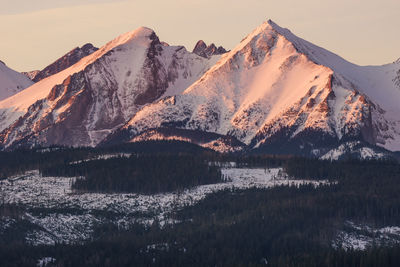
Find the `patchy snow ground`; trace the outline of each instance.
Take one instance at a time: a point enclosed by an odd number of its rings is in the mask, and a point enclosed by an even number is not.
[[[80,164],[80,163],[92,161],[102,159],[120,158],[128,158],[133,154],[129,153],[113,153],[111,154],[104,154],[82,160],[72,162],[68,163],[72,165],[76,164]]]
[[[203,199],[207,195],[220,190],[235,188],[242,189],[255,187],[260,188],[266,188],[281,185],[291,185],[296,186],[307,183],[317,186],[328,181],[289,180],[281,168],[269,169],[223,168],[222,173],[228,180],[224,183],[203,185],[179,192],[166,193],[151,195],[127,194],[86,193],[80,194],[74,193],[71,189],[71,184],[75,178],[59,177],[42,177],[37,170],[12,179],[0,181],[0,191],[4,203],[13,203],[25,207],[27,211],[23,218],[38,227],[27,234],[26,241],[32,245],[46,244],[83,242],[91,238],[95,226],[105,223],[112,223],[121,228],[127,228],[136,223],[152,223],[156,217],[163,224],[172,222],[168,215],[173,211],[188,205],[192,205]],[[7,231],[8,223],[4,221],[1,225],[0,233]]]
[[[400,227],[395,226],[391,226],[380,228],[374,228],[364,225],[358,225],[350,221],[346,223],[346,230],[339,232],[336,238],[332,244],[334,248],[342,248],[346,250],[365,250],[376,245],[387,245],[400,244]]]
[[[329,151],[320,157],[320,159],[325,160],[337,160],[348,155],[352,155],[356,158],[364,160],[373,159],[386,159],[390,155],[363,145],[360,141],[350,141],[339,146]]]
[[[43,258],[38,260],[37,266],[40,267],[44,267],[51,263],[55,262],[56,259],[55,259],[51,257],[45,257]]]

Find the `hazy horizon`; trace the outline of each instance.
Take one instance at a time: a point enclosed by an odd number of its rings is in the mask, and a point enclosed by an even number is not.
[[[278,2],[274,1],[248,0],[245,4],[237,0],[206,1],[179,0],[146,2],[142,0],[123,0],[119,1],[101,0],[60,0],[56,2],[49,0],[38,0],[34,2],[26,0],[16,0],[11,3],[1,0],[2,8],[0,12],[0,34],[2,38],[0,45],[0,59],[10,67],[19,71],[27,71],[43,68],[73,48],[89,42],[99,47],[123,33],[144,26],[154,29],[161,40],[173,45],[183,45],[190,51],[200,38],[208,44],[212,42],[230,49],[236,46],[242,38],[267,19],[271,19],[281,26],[289,29],[298,36],[333,52],[354,63],[362,65],[379,65],[392,62],[400,57],[400,38],[396,30],[400,28],[400,21],[397,16],[400,5],[400,1],[386,0],[379,2],[368,0],[363,1],[355,0],[351,2],[342,0],[326,3],[314,0],[292,3],[283,0]]]

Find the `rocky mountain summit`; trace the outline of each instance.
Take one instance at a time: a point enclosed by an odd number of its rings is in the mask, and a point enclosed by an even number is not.
[[[400,92],[392,81],[400,67],[398,63],[374,67],[361,67],[348,62],[336,55],[299,38],[286,29],[280,27],[272,21],[267,21],[250,34],[234,49],[228,53],[199,80],[181,94],[164,99],[143,108],[120,131],[127,133],[116,135],[134,139],[151,129],[156,138],[173,138],[160,133],[154,134],[155,129],[169,128],[214,133],[224,136],[229,136],[243,143],[249,149],[271,153],[291,153],[321,157],[342,144],[356,140],[361,141],[366,146],[379,146],[391,150],[400,150],[399,122],[395,115],[400,112],[392,100],[400,98]],[[213,148],[220,149],[222,145],[218,141]],[[207,146],[212,142],[208,139]]]
[[[216,59],[206,59],[189,52],[183,46],[166,46],[161,43],[153,30],[143,27],[134,31],[121,35],[90,55],[83,58],[71,67],[38,82],[26,90],[0,103],[0,125],[2,129],[0,140],[4,147],[44,145],[56,144],[78,146],[95,146],[114,130],[123,125],[139,110],[145,105],[162,97],[179,94],[191,84],[195,82],[210,66],[214,64]]]

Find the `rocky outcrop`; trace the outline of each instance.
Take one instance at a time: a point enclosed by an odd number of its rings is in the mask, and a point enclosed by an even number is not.
[[[222,46],[216,47],[215,44],[212,43],[211,45],[207,46],[205,42],[203,40],[199,40],[196,44],[193,50],[193,53],[203,57],[208,58],[214,55],[219,55],[223,54],[227,52]]]
[[[29,78],[29,79],[33,81],[35,78],[40,72],[40,70],[33,70],[35,71],[24,72],[20,72],[24,75]]]

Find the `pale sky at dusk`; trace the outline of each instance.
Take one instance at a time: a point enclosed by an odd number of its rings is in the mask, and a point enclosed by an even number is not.
[[[184,45],[190,51],[197,40],[202,39],[207,43],[213,42],[230,50],[254,28],[269,18],[281,26],[288,28],[296,35],[334,52],[352,62],[362,65],[376,65],[393,62],[400,57],[400,20],[399,16],[400,0],[337,0],[333,1],[309,0],[299,1],[277,0],[165,0],[161,1],[139,0],[114,1],[108,0],[0,0],[0,58],[9,66],[19,71],[25,71],[42,68],[75,47],[90,42],[99,47],[119,35],[144,25],[155,30],[160,39],[174,45]]]

